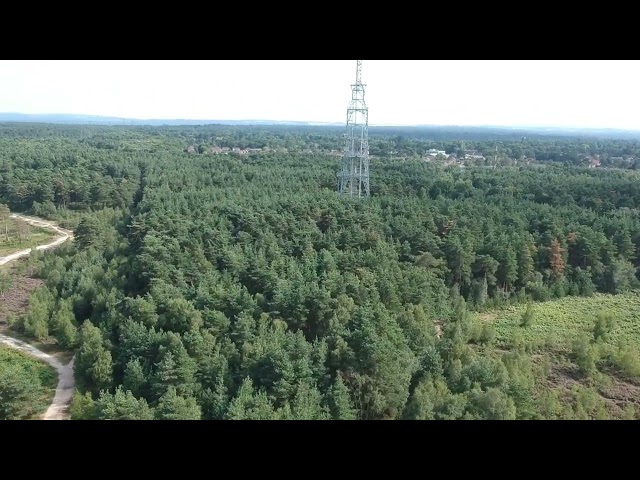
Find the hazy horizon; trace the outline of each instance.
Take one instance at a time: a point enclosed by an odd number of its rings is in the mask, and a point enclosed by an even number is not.
[[[315,123],[344,123],[350,95],[350,85],[355,78],[355,60],[319,61],[218,61],[6,61],[0,61],[0,112],[45,115],[57,114],[102,116],[138,120],[218,120],[295,121]],[[488,61],[434,60],[404,61],[364,60],[363,71],[370,125],[430,125],[640,129],[640,120],[632,113],[640,107],[640,96],[636,94],[634,82],[640,72],[640,61]]]

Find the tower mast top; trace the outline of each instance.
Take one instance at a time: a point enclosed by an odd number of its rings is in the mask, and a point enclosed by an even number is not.
[[[362,72],[362,60],[357,60],[356,82],[357,86],[358,85],[362,84],[361,78]]]

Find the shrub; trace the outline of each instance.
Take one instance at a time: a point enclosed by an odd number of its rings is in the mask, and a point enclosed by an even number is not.
[[[611,332],[615,326],[615,320],[612,314],[604,312],[600,312],[598,315],[594,325],[593,331],[594,341],[607,341]]]
[[[522,317],[521,322],[521,326],[523,327],[527,327],[531,325],[534,319],[534,312],[533,307],[531,303],[530,302],[527,306],[526,310]]]

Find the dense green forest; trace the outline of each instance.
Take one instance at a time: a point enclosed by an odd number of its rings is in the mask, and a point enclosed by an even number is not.
[[[535,328],[535,302],[605,293],[618,295],[638,288],[640,233],[640,174],[628,160],[618,169],[580,168],[583,152],[611,157],[636,155],[640,146],[633,140],[523,139],[500,143],[509,154],[553,161],[543,166],[447,167],[410,156],[430,148],[496,150],[496,141],[469,143],[393,136],[372,138],[372,198],[362,201],[340,198],[335,191],[339,158],[321,150],[339,148],[340,132],[299,132],[263,127],[98,127],[7,124],[0,127],[0,201],[13,209],[53,219],[75,229],[75,242],[33,258],[45,285],[32,294],[29,310],[14,326],[37,339],[53,335],[61,345],[76,352],[76,377],[81,392],[75,397],[71,415],[79,419],[466,419],[633,418],[640,395],[618,405],[607,404],[597,392],[602,378],[623,379],[636,389],[638,372],[628,354],[636,345],[603,343],[616,322],[608,312],[594,312],[593,335],[541,352],[526,342],[498,343],[492,325],[475,322],[475,313],[529,303],[520,328]],[[553,381],[556,364],[576,366],[580,380],[569,392]],[[245,155],[207,153],[213,147],[270,148]],[[402,159],[386,155],[401,148],[409,155]]]

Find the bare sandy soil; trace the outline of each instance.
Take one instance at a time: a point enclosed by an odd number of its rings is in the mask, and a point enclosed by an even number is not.
[[[54,357],[22,341],[0,333],[0,343],[28,354],[45,362],[57,370],[59,379],[53,401],[43,416],[42,420],[64,420],[69,418],[69,408],[72,400],[75,385],[73,368],[74,358],[65,366]],[[72,232],[61,228],[54,224],[40,219],[16,214],[12,214],[11,218],[19,219],[35,226],[52,229],[61,235],[52,242],[36,247],[36,250],[45,250],[60,245],[73,236]],[[26,249],[4,257],[0,257],[0,266],[30,254],[33,249]]]
[[[72,237],[72,232],[61,228],[53,224],[37,218],[24,216],[17,214],[11,214],[10,217],[24,221],[34,226],[52,229],[61,235],[53,241],[44,245],[41,245],[35,248],[35,250],[44,250],[52,248],[61,244]],[[31,247],[0,258],[0,265],[3,265],[17,259],[29,255],[32,251]]]

